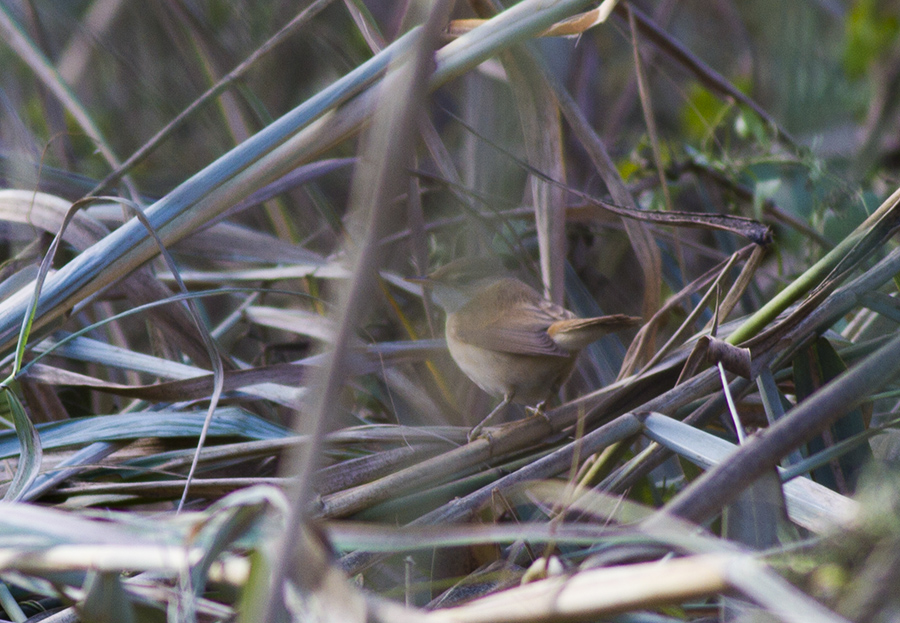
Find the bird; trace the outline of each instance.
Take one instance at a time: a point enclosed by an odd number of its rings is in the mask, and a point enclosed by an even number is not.
[[[607,334],[641,324],[641,318],[619,314],[584,319],[561,306],[548,300],[528,284],[499,270],[499,263],[489,258],[473,257],[453,261],[424,277],[407,279],[430,289],[433,300],[446,311],[445,337],[449,352],[460,369],[485,392],[502,400],[468,435],[469,442],[478,437],[486,425],[511,402],[533,407],[541,415],[546,401],[556,393],[572,372],[580,350]]]

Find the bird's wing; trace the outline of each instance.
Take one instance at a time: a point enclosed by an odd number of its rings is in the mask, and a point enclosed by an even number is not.
[[[456,333],[462,341],[495,351],[516,354],[539,356],[552,356],[569,357],[570,353],[556,344],[546,332],[523,329],[519,330],[506,327],[500,329],[482,329],[478,330],[464,329]]]
[[[454,322],[448,327],[456,337],[464,342],[492,350],[509,353],[538,356],[554,356],[567,357],[571,355],[569,351],[559,346],[547,332],[550,325],[557,321],[572,318],[574,314],[557,305],[545,300],[530,300],[522,298],[513,306],[509,306],[503,313],[493,314],[486,308],[480,315],[479,322]]]

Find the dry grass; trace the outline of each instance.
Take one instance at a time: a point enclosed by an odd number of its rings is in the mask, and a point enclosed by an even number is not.
[[[0,216],[5,263],[0,270],[0,344],[4,365],[0,540],[0,618],[24,622],[51,609],[51,620],[544,621],[891,620],[899,605],[892,587],[900,573],[894,390],[900,365],[895,275],[900,273],[895,145],[897,25],[873,3],[855,6],[742,4],[618,6],[605,22],[601,10],[546,30],[589,6],[584,1],[523,2],[504,12],[493,4],[316,2],[301,10],[290,4],[95,1],[83,4],[43,2],[1,5]],[[466,433],[494,404],[455,368],[443,345],[442,312],[405,280],[463,255],[496,255],[544,293],[584,316],[618,313],[643,316],[642,328],[590,346],[546,419],[510,409],[508,422],[467,444]]]

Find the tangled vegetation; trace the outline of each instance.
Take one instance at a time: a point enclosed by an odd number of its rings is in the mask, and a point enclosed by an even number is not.
[[[900,570],[896,396],[900,369],[897,132],[899,23],[889,2],[606,2],[525,0],[506,8],[493,1],[255,3],[251,2],[34,2],[0,2],[0,217],[4,262],[0,268],[1,430],[0,619],[16,621],[630,621],[891,621],[897,617]],[[574,373],[542,417],[512,405],[501,422],[469,441],[466,434],[497,404],[456,367],[444,346],[443,313],[411,278],[474,255],[490,257],[583,318],[618,313],[642,318],[640,327],[605,337],[582,352]]]

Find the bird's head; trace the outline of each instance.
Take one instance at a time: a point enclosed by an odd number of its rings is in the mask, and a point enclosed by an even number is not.
[[[506,275],[501,263],[497,259],[482,257],[460,259],[449,263],[424,277],[407,278],[407,281],[420,284],[430,289],[435,302],[449,313],[453,313],[469,302],[475,293]]]

